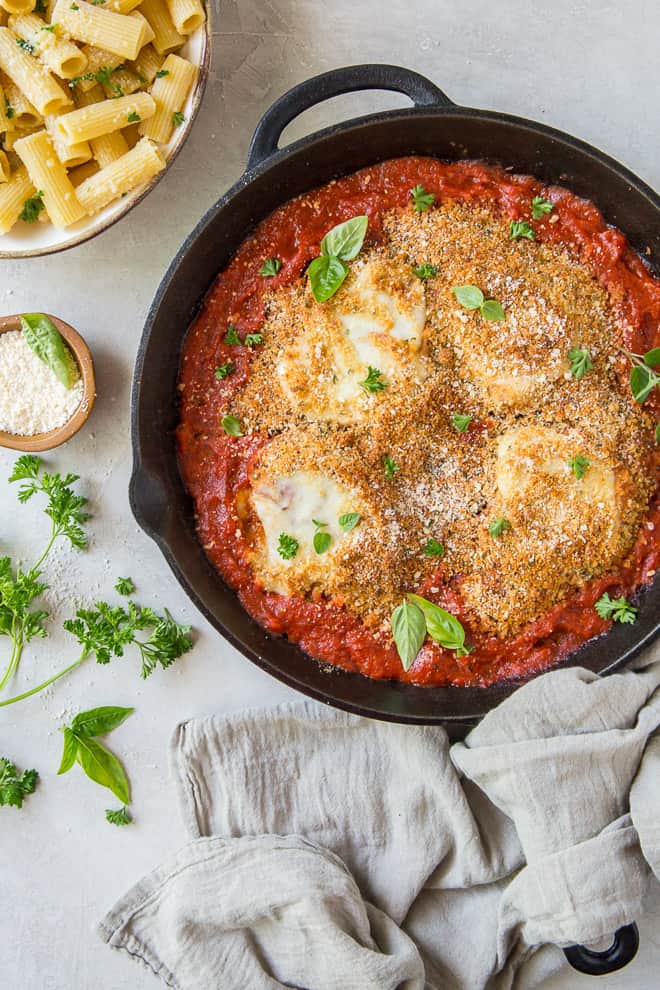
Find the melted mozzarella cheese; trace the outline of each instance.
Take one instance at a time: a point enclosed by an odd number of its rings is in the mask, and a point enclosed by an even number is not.
[[[576,479],[569,462],[576,454],[576,440],[545,427],[525,426],[505,433],[498,439],[497,452],[496,478],[498,489],[506,505],[513,506],[530,503],[542,509],[544,515],[553,515],[558,519],[581,513],[590,514],[596,506],[614,519],[617,512],[616,485],[615,473],[609,464],[590,455],[588,451],[580,451],[589,461],[589,465],[581,479]]]
[[[361,387],[370,367],[377,369],[389,386],[405,376],[421,383],[428,375],[421,354],[426,314],[424,286],[407,268],[380,261],[371,261],[355,267],[357,271],[328,303],[313,308],[304,320],[305,334],[295,339],[282,350],[276,367],[280,385],[292,404],[315,417],[338,422],[351,422],[368,416],[371,411],[371,397]]]
[[[357,498],[351,491],[317,471],[301,470],[288,475],[258,482],[252,490],[252,502],[262,527],[264,540],[260,552],[260,574],[268,590],[287,593],[293,590],[292,582],[305,578],[312,584],[332,568],[334,554],[344,541],[351,538],[351,533],[345,535],[338,522],[340,516],[356,510]],[[331,536],[331,546],[324,554],[317,554],[313,542],[317,528],[314,521],[325,524],[321,530]],[[298,541],[298,552],[290,559],[283,559],[278,550],[281,533]]]

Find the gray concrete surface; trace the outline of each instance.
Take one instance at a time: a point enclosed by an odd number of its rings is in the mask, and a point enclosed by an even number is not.
[[[280,702],[294,694],[250,665],[216,635],[186,601],[156,549],[132,521],[126,496],[130,465],[128,410],[131,370],[146,310],[169,260],[200,215],[241,174],[253,125],[270,102],[296,81],[338,65],[373,60],[400,62],[429,75],[458,103],[504,110],[542,120],[588,139],[628,165],[655,188],[660,188],[660,141],[658,125],[660,7],[652,0],[622,2],[506,0],[335,0],[332,4],[295,0],[216,0],[213,68],[205,102],[192,136],[170,173],[148,199],[116,227],[88,245],[56,257],[22,262],[0,262],[0,312],[46,310],[57,314],[83,331],[93,349],[98,372],[99,403],[86,430],[48,462],[80,473],[93,504],[92,547],[87,555],[59,554],[50,567],[52,610],[64,618],[79,600],[109,594],[117,574],[132,574],[144,602],[167,604],[178,617],[191,620],[199,634],[195,651],[171,670],[143,684],[130,657],[104,669],[89,664],[51,693],[0,713],[0,752],[42,771],[42,784],[22,813],[0,809],[0,986],[5,990],[147,990],[159,985],[153,976],[103,946],[92,925],[125,889],[184,839],[168,778],[167,747],[174,724],[183,717]],[[138,713],[112,736],[133,780],[136,826],[119,831],[104,823],[103,809],[112,803],[78,771],[56,778],[61,742],[59,727],[75,711],[100,704],[136,705]],[[655,990],[660,969],[660,898],[654,896],[641,923],[643,944],[639,958],[623,973],[597,982],[565,970],[544,989]],[[46,533],[45,521],[33,508],[19,508],[4,481],[14,457],[0,450],[0,553],[9,545],[28,560]],[[287,137],[299,136],[323,124],[364,111],[406,104],[402,98],[368,93],[344,98],[310,112],[288,129]],[[60,668],[72,653],[64,633],[28,650],[17,687]]]

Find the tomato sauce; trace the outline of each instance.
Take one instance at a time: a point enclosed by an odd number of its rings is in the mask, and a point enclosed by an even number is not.
[[[379,239],[382,212],[410,203],[410,188],[420,183],[440,201],[457,200],[490,205],[508,219],[530,219],[530,200],[537,195],[554,202],[553,213],[533,223],[538,241],[563,244],[589,268],[608,292],[622,322],[625,347],[638,353],[659,345],[660,285],[620,231],[607,226],[597,207],[563,188],[545,186],[533,178],[475,162],[449,164],[430,158],[408,157],[369,167],[281,206],[243,244],[211,290],[185,342],[180,372],[181,418],[177,436],[182,476],[195,502],[199,537],[209,558],[256,621],[275,634],[286,635],[315,658],[375,678],[392,678],[420,685],[484,685],[529,676],[555,664],[593,637],[606,632],[612,622],[600,619],[593,606],[603,593],[628,595],[652,581],[660,560],[660,503],[656,497],[630,556],[619,571],[593,580],[507,641],[471,632],[461,594],[450,583],[431,597],[463,621],[467,641],[476,648],[463,658],[432,643],[425,645],[410,672],[404,672],[394,646],[379,641],[355,616],[330,602],[304,600],[267,592],[260,586],[251,569],[236,509],[236,497],[247,487],[249,462],[266,440],[260,437],[228,438],[219,424],[234,391],[240,389],[249,376],[250,348],[224,344],[224,335],[230,322],[242,332],[256,332],[264,319],[264,294],[298,278],[318,252],[321,239],[332,226],[362,213],[369,216],[369,239]],[[268,256],[283,260],[278,276],[264,279],[258,271]],[[214,369],[229,360],[235,365],[234,374],[217,382]],[[627,378],[628,364],[621,356],[621,380]]]

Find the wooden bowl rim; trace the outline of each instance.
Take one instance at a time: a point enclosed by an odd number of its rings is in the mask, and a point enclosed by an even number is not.
[[[50,314],[44,313],[54,324],[68,345],[79,367],[83,384],[83,395],[80,403],[73,415],[61,426],[46,432],[29,436],[8,433],[0,430],[0,447],[26,452],[41,452],[53,449],[65,443],[79,431],[87,420],[93,408],[96,396],[96,389],[93,359],[87,343],[75,329],[61,319]],[[0,317],[0,333],[21,329],[20,320],[21,313]]]

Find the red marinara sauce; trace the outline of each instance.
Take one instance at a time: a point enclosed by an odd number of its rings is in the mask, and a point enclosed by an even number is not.
[[[264,294],[300,277],[310,260],[318,255],[321,238],[331,227],[356,215],[368,214],[370,239],[379,239],[382,212],[409,204],[411,187],[421,183],[438,201],[456,200],[490,205],[508,219],[529,218],[531,198],[538,195],[554,204],[553,214],[534,222],[537,240],[563,244],[588,267],[607,291],[622,323],[625,347],[639,354],[660,344],[660,281],[655,279],[621,232],[608,226],[595,206],[564,189],[476,162],[445,163],[432,158],[411,157],[386,161],[336,181],[281,206],[242,244],[226,270],[220,274],[186,340],[180,370],[181,417],[177,435],[182,476],[194,500],[200,539],[211,562],[237,594],[247,611],[270,632],[287,635],[313,657],[374,678],[393,678],[421,685],[485,686],[497,681],[530,676],[560,661],[589,639],[605,632],[612,622],[600,619],[593,606],[603,592],[628,595],[653,580],[660,558],[660,502],[657,495],[628,558],[617,572],[595,579],[507,641],[471,632],[460,593],[447,585],[434,598],[462,621],[474,651],[465,658],[427,642],[409,673],[404,672],[394,646],[382,643],[353,614],[329,602],[288,597],[264,591],[252,572],[236,509],[236,495],[247,487],[249,461],[266,439],[258,437],[228,438],[219,423],[234,391],[241,388],[249,376],[250,348],[225,345],[224,336],[230,322],[242,332],[257,332],[264,319]],[[282,268],[275,278],[263,278],[258,272],[265,258],[281,258]],[[233,375],[218,382],[214,369],[229,360],[236,366]],[[622,357],[621,376],[628,374]]]

